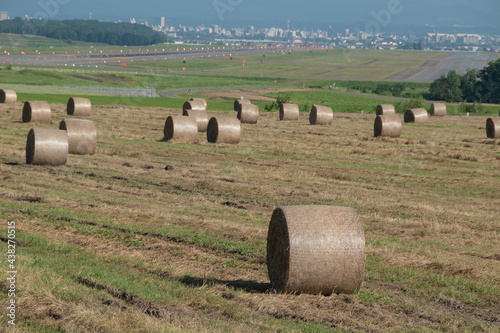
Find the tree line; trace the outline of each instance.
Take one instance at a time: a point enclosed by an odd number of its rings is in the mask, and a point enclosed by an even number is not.
[[[95,43],[102,43],[111,45],[130,46],[137,46],[150,45],[166,41],[166,35],[143,25],[127,23],[117,23],[83,20],[66,20],[62,21],[48,20],[23,20],[20,18],[14,18],[16,19],[0,21],[0,33],[6,33],[36,35],[66,41],[79,41]]]
[[[448,102],[469,102],[500,103],[500,59],[492,62],[486,67],[480,70],[470,69],[464,75],[460,75],[455,71],[449,71],[447,75],[443,75],[432,83],[429,90],[429,99],[436,100],[440,100]]]

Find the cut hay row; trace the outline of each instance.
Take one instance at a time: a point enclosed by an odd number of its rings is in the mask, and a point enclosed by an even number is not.
[[[0,92],[0,103],[13,103],[17,102],[17,95],[15,91],[13,90],[5,90],[1,89]]]
[[[363,229],[356,211],[352,208],[328,206],[303,205],[278,207],[273,212],[269,226],[267,241],[267,258],[268,274],[274,289],[280,292],[293,293],[304,293],[328,295],[335,293],[352,293],[359,289],[364,279],[365,259],[365,242]]]

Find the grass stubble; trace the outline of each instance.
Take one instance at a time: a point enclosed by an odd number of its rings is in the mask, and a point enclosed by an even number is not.
[[[112,105],[94,107],[92,118],[98,126],[98,149],[94,157],[71,155],[66,166],[54,167],[24,165],[26,135],[32,126],[55,127],[65,117],[64,104],[54,105],[52,124],[25,124],[20,121],[20,103],[0,106],[0,164],[2,239],[7,235],[7,220],[17,223],[18,311],[17,331],[74,332],[246,332],[397,331],[494,332],[500,330],[500,249],[498,220],[500,201],[500,141],[485,139],[485,116],[432,118],[424,125],[404,125],[401,138],[373,138],[373,115],[335,113],[333,126],[309,126],[307,113],[301,113],[299,121],[278,121],[277,113],[261,113],[258,126],[244,124],[240,145],[209,145],[201,133],[198,145],[162,143],[164,121],[168,115],[180,114],[181,110]],[[367,252],[365,283],[355,295],[281,295],[271,292],[265,262],[265,245],[270,215],[277,204],[322,204],[355,207],[365,228]],[[5,315],[7,282],[2,268],[0,305]],[[235,116],[234,112],[209,111],[209,116]],[[6,315],[1,316],[0,327],[6,328]]]

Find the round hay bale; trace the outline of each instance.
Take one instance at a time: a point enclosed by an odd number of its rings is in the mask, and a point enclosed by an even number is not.
[[[66,164],[68,153],[68,138],[67,131],[52,129],[41,129],[35,128],[30,130],[27,138],[26,149],[26,163],[36,165],[54,165],[54,166]]]
[[[97,130],[94,121],[89,120],[77,119],[66,119],[60,122],[59,130],[67,130],[69,150],[69,154],[90,155],[94,155],[96,151],[97,141]]]
[[[68,115],[77,116],[90,116],[91,114],[91,101],[87,98],[73,98],[73,97],[68,100],[67,107],[67,113]]]
[[[183,110],[193,110],[206,111],[206,106],[203,102],[193,101],[188,101],[183,104]]]
[[[382,105],[378,105],[376,109],[376,114],[377,116],[380,115],[395,114],[395,109],[394,105],[388,104],[384,104]]]
[[[217,117],[219,118],[212,117],[209,122],[207,130],[207,141],[213,143],[220,143],[237,144],[240,142],[241,134],[241,123],[239,119],[231,117]]]
[[[400,136],[402,132],[402,126],[401,121],[398,115],[392,114],[387,114],[383,115],[378,115],[375,120],[374,125],[374,136],[377,137],[381,136],[384,137],[391,137],[395,138]]]
[[[23,122],[32,122],[51,123],[51,111],[49,103],[45,101],[26,101],[23,106],[22,117]]]
[[[206,111],[202,110],[196,110],[187,109],[183,110],[183,116],[188,116],[193,117],[196,119],[198,130],[198,132],[205,132],[207,131],[208,123],[209,119]]]
[[[17,95],[15,91],[13,90],[2,90],[4,89],[0,90],[0,103],[13,103],[17,102]]]
[[[237,117],[240,121],[241,123],[256,124],[258,120],[259,116],[259,109],[257,105],[251,104],[241,104],[238,111]]]
[[[405,112],[404,117],[404,122],[407,123],[422,123],[427,122],[428,118],[428,114],[426,110],[422,108],[419,108],[415,109],[410,109]]]
[[[236,99],[234,102],[234,109],[235,111],[239,111],[240,105],[243,104],[251,104],[251,101],[247,99]]]
[[[500,138],[500,117],[492,117],[487,119],[486,125],[486,129],[487,137],[492,139],[496,139]]]
[[[318,105],[313,105],[310,114],[309,118],[311,126],[312,125],[331,125],[333,121],[333,113],[331,108],[329,107],[322,106]]]
[[[184,116],[169,116],[166,120],[164,130],[164,135],[166,140],[175,142],[194,143],[198,142],[198,127],[196,119],[194,117]]]
[[[267,242],[267,264],[269,277],[274,289],[280,292],[307,293],[329,295],[333,293],[352,293],[359,289],[363,281],[365,262],[365,240],[362,226],[355,210],[347,207],[305,205],[277,207],[273,212],[269,226]]]
[[[430,115],[433,116],[445,116],[447,111],[446,104],[444,103],[432,103],[430,110]]]
[[[207,106],[207,102],[206,99],[202,98],[191,98],[190,101],[198,102],[202,102],[204,105],[206,110]]]
[[[279,115],[279,119],[282,120],[298,120],[299,118],[299,105],[295,104],[284,103],[280,105]]]

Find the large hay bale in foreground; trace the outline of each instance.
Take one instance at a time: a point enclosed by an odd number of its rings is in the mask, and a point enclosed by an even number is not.
[[[203,110],[196,110],[186,109],[184,110],[183,111],[183,116],[188,116],[193,117],[196,119],[198,130],[198,132],[206,132],[208,126],[208,122],[209,120],[207,112]]]
[[[206,99],[202,98],[191,98],[190,101],[199,102],[203,103],[205,107],[206,110],[207,107],[207,103]]]
[[[54,165],[54,166],[66,164],[68,153],[68,138],[67,131],[52,129],[41,129],[35,128],[30,130],[27,138],[26,149],[26,163],[36,165]]]
[[[183,110],[193,110],[206,111],[206,106],[203,102],[195,101],[188,101],[183,104]]]
[[[447,111],[446,104],[444,103],[432,103],[430,110],[430,115],[433,116],[445,116]]]
[[[239,119],[232,117],[217,117],[219,118],[212,117],[209,122],[207,130],[207,141],[213,143],[220,143],[237,144],[240,142],[241,134],[241,123]]]
[[[299,206],[280,206],[273,211],[269,227],[267,242],[267,264],[269,277],[274,289],[280,292],[305,293],[329,295],[333,293],[352,293],[359,289],[363,281],[365,262],[365,242],[363,229],[355,210],[347,207],[321,206]]]
[[[241,104],[238,111],[237,118],[239,119],[241,123],[256,124],[257,124],[259,116],[259,109],[257,105],[251,104]]]
[[[242,104],[251,104],[251,101],[248,99],[236,99],[234,102],[234,109],[235,111],[239,111],[241,103]]]
[[[89,120],[75,119],[66,119],[60,122],[59,130],[66,130],[68,136],[69,154],[90,155],[94,155],[96,151],[97,143],[97,130],[94,121]]]
[[[490,138],[495,139],[499,139],[500,137],[500,117],[492,117],[487,119],[486,125],[486,129],[487,137]]]
[[[391,137],[395,138],[400,136],[402,132],[402,126],[401,121],[399,116],[395,114],[387,114],[383,115],[378,115],[375,120],[374,125],[374,136],[377,137],[381,136],[384,137]]]
[[[310,114],[309,118],[311,126],[312,125],[331,125],[333,121],[333,112],[331,108],[329,107],[322,106],[318,105],[313,105]]]
[[[1,89],[0,92],[0,103],[13,103],[17,102],[17,95],[15,91],[13,90],[5,90]]]
[[[404,117],[404,122],[407,123],[423,123],[427,122],[428,118],[428,114],[426,110],[422,108],[419,108],[415,109],[410,109],[405,112]]]
[[[26,101],[23,106],[22,117],[23,122],[30,122],[51,123],[51,111],[49,103],[45,101]]]
[[[284,103],[280,105],[279,115],[279,119],[282,120],[298,120],[300,112],[299,111],[299,106],[296,104]]]
[[[184,116],[168,116],[165,123],[164,130],[164,135],[166,140],[175,142],[194,143],[198,142],[198,127],[196,119],[194,117]]]
[[[395,109],[394,105],[388,104],[384,104],[382,105],[378,105],[376,109],[376,115],[382,115],[395,114]]]
[[[81,98],[71,97],[73,98],[69,98],[67,105],[67,113],[68,115],[77,116],[90,116],[91,114],[91,107],[92,109],[91,101],[87,98]]]

